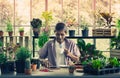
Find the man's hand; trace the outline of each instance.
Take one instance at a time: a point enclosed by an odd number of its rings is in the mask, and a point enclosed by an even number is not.
[[[79,60],[79,57],[77,57],[71,53],[68,49],[65,48],[64,51],[64,53],[68,56],[73,60],[76,62],[80,61]]]
[[[69,50],[65,48],[64,51],[64,53],[68,56],[72,55],[71,54]]]
[[[41,63],[42,65],[49,68],[50,65],[51,67],[51,63],[47,60],[42,60]]]

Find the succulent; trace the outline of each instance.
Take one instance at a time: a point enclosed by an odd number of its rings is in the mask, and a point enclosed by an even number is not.
[[[25,62],[25,69],[30,69],[31,68],[31,64],[30,59],[27,59]]]
[[[41,20],[38,18],[32,18],[34,19],[30,22],[32,27],[35,28],[40,28],[42,25],[42,20]]]
[[[19,28],[19,32],[21,32],[25,30],[23,29],[25,28],[21,27]]]

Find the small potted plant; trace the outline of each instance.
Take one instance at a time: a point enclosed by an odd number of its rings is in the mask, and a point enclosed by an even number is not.
[[[12,37],[13,31],[12,24],[10,20],[8,20],[6,24],[7,24],[7,31],[10,37],[11,35]]]
[[[28,48],[24,47],[21,47],[17,49],[16,54],[16,62],[15,60],[16,64],[16,72],[19,73],[24,73],[25,65],[26,58],[27,59],[31,57],[31,53]]]
[[[24,29],[25,28],[21,27],[19,29],[20,36],[24,36]]]
[[[26,75],[30,75],[32,71],[31,66],[31,64],[30,59],[26,59],[25,64],[25,73]]]
[[[3,32],[4,33],[1,29],[0,31],[0,36],[3,36]]]
[[[69,28],[69,36],[73,37],[74,35],[75,37],[75,28],[77,25],[76,19],[74,17],[70,17],[66,19],[66,23],[68,28]]]
[[[87,23],[83,21],[80,25],[82,29],[82,36],[84,37],[88,37],[89,29],[88,28],[88,24]]]
[[[34,19],[30,22],[33,29],[34,36],[38,37],[39,36],[40,28],[42,25],[42,20],[41,20],[38,18],[32,18]]]
[[[75,65],[71,65],[67,68],[69,69],[69,73],[72,74],[73,74],[75,69]]]

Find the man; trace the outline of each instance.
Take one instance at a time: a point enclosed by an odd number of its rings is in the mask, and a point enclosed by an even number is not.
[[[48,58],[48,62],[52,65],[50,66],[57,67],[58,67],[62,65],[67,65],[71,62],[77,62],[79,61],[80,53],[78,48],[76,44],[72,41],[65,38],[67,31],[66,27],[64,23],[57,23],[55,29],[55,35],[56,35],[55,39],[49,41],[43,46],[44,47],[40,49],[39,54],[41,59],[43,59]]]

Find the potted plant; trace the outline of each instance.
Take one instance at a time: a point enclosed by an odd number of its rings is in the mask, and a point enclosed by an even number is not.
[[[83,62],[86,60],[93,58],[105,57],[102,55],[102,52],[98,50],[96,50],[94,45],[90,43],[86,43],[83,39],[77,39],[77,45],[81,53],[80,61]]]
[[[32,18],[34,19],[30,22],[33,29],[33,32],[34,36],[38,37],[40,32],[40,28],[42,25],[42,20],[41,20],[38,18]]]
[[[7,31],[10,37],[11,35],[12,37],[13,31],[12,24],[10,20],[8,20],[6,24],[7,24]]]
[[[37,65],[37,69],[41,68],[40,67],[40,60],[37,58],[32,58],[31,61],[32,67],[35,63]]]
[[[3,36],[3,32],[4,33],[1,29],[0,31],[0,36]]]
[[[69,28],[69,35],[70,37],[74,37],[75,35],[75,26],[77,26],[76,19],[72,17],[70,17],[66,19],[66,23],[68,28]]]
[[[30,75],[32,71],[31,67],[31,63],[30,59],[26,59],[25,62],[25,73],[26,75]]]
[[[75,65],[71,65],[67,68],[69,69],[69,73],[72,74],[73,74],[75,69]]]
[[[15,60],[16,64],[16,72],[19,73],[24,73],[25,67],[25,63],[26,59],[30,58],[31,56],[31,52],[27,49],[29,48],[23,47],[21,47],[17,49],[16,54],[16,62]]]
[[[82,29],[82,36],[84,37],[88,37],[89,30],[88,27],[88,23],[87,23],[83,21],[84,22],[81,22],[80,26]]]
[[[24,29],[25,28],[21,27],[19,29],[20,36],[24,36]]]

